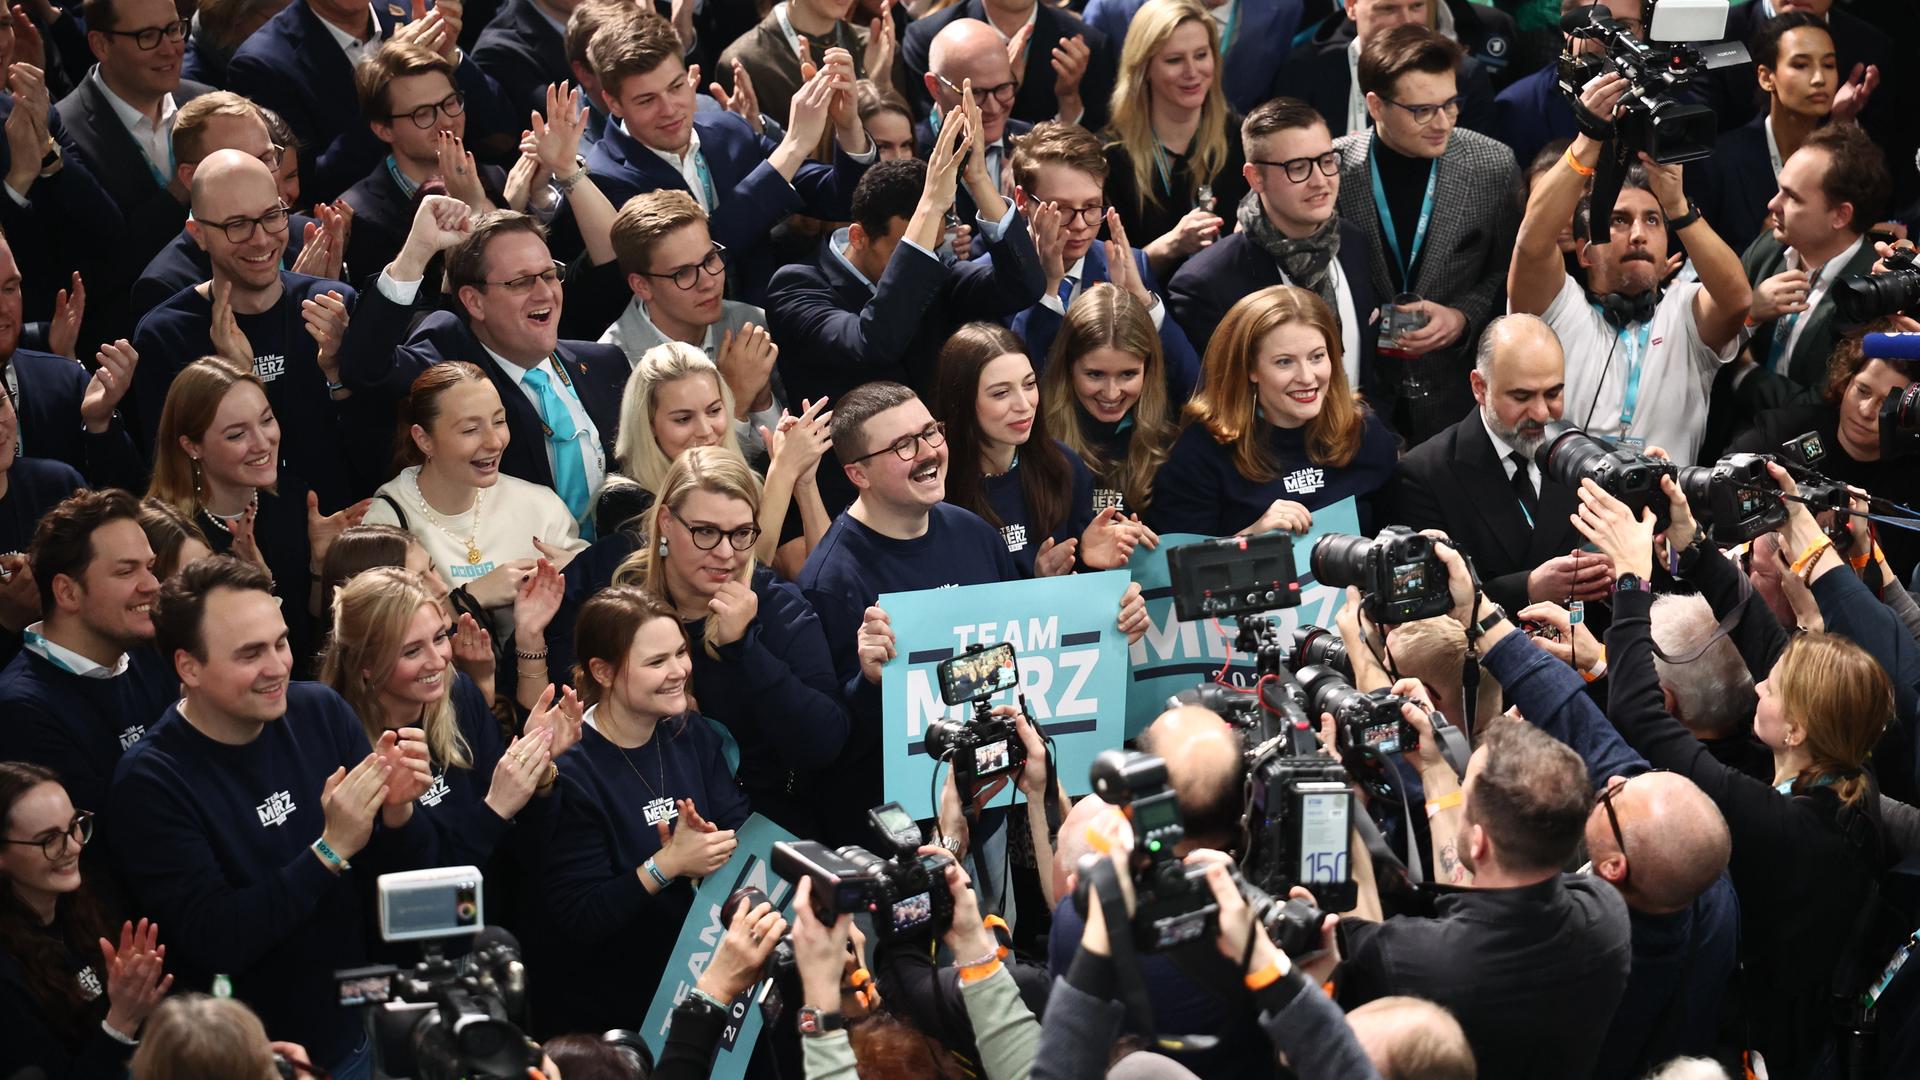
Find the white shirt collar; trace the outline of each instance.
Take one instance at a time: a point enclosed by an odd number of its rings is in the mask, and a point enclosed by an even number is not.
[[[130,654],[122,653],[112,669],[101,665],[84,656],[63,647],[44,637],[44,621],[31,624],[23,633],[23,648],[28,651],[73,674],[88,678],[107,679],[117,677],[125,673],[130,663]]]
[[[506,374],[517,387],[522,387],[527,371],[533,370],[512,362],[482,343],[482,349],[494,364]],[[552,366],[552,358],[549,356],[533,367],[545,372],[549,379],[557,382],[557,373]]]
[[[699,153],[701,146],[700,138],[697,129],[690,133],[690,141],[684,155],[656,149],[649,145],[641,143],[651,152],[675,168],[676,171],[686,174],[692,173],[694,160]],[[625,132],[624,120],[620,125]]]
[[[379,36],[380,24],[376,12],[370,2],[368,8],[370,31],[369,37],[363,40],[341,29],[327,19],[321,18],[321,23],[344,53],[351,59],[356,60],[363,55],[369,46],[375,44]]]
[[[843,227],[836,230],[829,241],[829,249],[852,274],[864,285],[870,289],[875,288],[875,283],[847,258],[849,228]]]
[[[1850,245],[1834,256],[1819,268],[1819,273],[1809,284],[1809,293],[1820,291],[1824,282],[1829,283],[1859,253],[1867,237],[1863,234]],[[1791,269],[1805,269],[1805,259],[1796,249],[1788,248],[1784,256],[1785,265]]]
[[[174,115],[177,109],[173,95],[169,93],[163,95],[160,107],[160,118],[157,124],[114,92],[103,75],[97,64],[90,75],[122,124],[143,143],[151,132],[158,131],[170,133]]]
[[[1039,6],[1038,0],[1035,1],[1022,28],[1030,28],[1036,25]],[[991,19],[986,19],[987,24],[994,29],[1004,42],[1011,43],[1013,36],[1000,31],[997,25],[993,23]]]
[[[1077,286],[1083,283],[1086,259],[1084,254],[1080,259],[1067,268],[1064,274],[1064,279],[1072,281]]]
[[[642,323],[647,331],[661,343],[674,340],[664,333],[652,319],[647,306],[639,297],[635,296],[623,316],[623,322],[630,318]],[[700,346],[711,358],[717,349],[716,339],[719,322],[706,327]],[[723,302],[723,322],[724,318],[724,300]]]

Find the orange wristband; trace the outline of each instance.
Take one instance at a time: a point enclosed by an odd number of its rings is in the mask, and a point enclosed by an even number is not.
[[[1597,168],[1584,165],[1577,160],[1573,153],[1573,149],[1570,144],[1564,155],[1567,164],[1577,175],[1590,178],[1596,175]]]
[[[990,977],[1002,967],[1000,958],[996,957],[986,963],[959,968],[959,979],[962,985],[972,984]]]
[[[1264,968],[1247,974],[1244,978],[1244,983],[1249,990],[1256,992],[1265,988],[1283,977],[1284,973],[1278,961],[1270,963]]]

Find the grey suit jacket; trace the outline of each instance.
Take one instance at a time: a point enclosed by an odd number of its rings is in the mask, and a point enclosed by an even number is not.
[[[98,64],[56,108],[65,127],[86,160],[88,166],[131,224],[155,196],[172,200],[165,190],[165,181],[156,179],[138,143],[120,122],[99,83]],[[212,87],[183,79],[172,95],[177,106],[211,91]]]
[[[1425,299],[1461,310],[1469,323],[1458,347],[1470,348],[1487,322],[1504,309],[1504,284],[1521,214],[1512,196],[1517,172],[1512,150],[1495,139],[1457,127],[1441,160],[1435,184],[1435,207],[1410,291]],[[1370,241],[1369,264],[1376,295],[1386,302],[1398,292],[1389,271],[1384,234],[1374,202],[1367,156],[1372,132],[1346,134],[1334,141],[1341,158],[1341,188],[1337,203],[1340,216],[1364,229]]]
[[[631,365],[637,365],[648,350],[668,340],[647,317],[638,300],[632,299],[619,317],[598,340],[619,347],[626,355]],[[763,328],[767,327],[767,313],[761,307],[738,301],[722,300],[722,320],[712,328],[716,348],[729,332],[736,333],[748,322]],[[746,420],[735,420],[733,426],[749,463],[757,463],[764,469],[766,451],[758,429],[759,417],[750,417]],[[776,416],[788,401],[777,369],[770,376],[774,402],[769,411]]]

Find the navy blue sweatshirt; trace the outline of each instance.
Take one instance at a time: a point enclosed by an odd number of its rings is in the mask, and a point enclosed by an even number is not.
[[[1074,411],[1081,436],[1104,466],[1106,475],[1096,474],[1094,478],[1093,507],[1096,513],[1110,506],[1116,507],[1124,514],[1138,513],[1140,508],[1127,505],[1121,482],[1136,427],[1131,412],[1117,423],[1109,424],[1095,420],[1083,408],[1076,406]]]
[[[682,877],[654,895],[641,884],[639,867],[661,849],[656,827],[646,819],[646,806],[656,798],[691,799],[702,817],[722,829],[737,829],[752,812],[728,770],[719,736],[705,720],[690,715],[663,720],[646,746],[624,751],[590,726],[559,762],[562,789],[556,826],[548,842],[532,940],[536,942],[531,976],[537,1038],[568,1031],[598,1031],[640,1024],[693,899],[693,885]]]
[[[841,752],[849,731],[849,721],[821,621],[798,587],[783,580],[766,566],[756,566],[750,584],[760,607],[741,640],[718,647],[719,659],[709,656],[703,642],[706,619],[685,622],[693,668],[691,683],[701,713],[726,727],[740,748],[739,781],[754,809],[799,836],[815,835],[815,809],[811,802],[812,774],[829,768]]]
[[[304,482],[282,466],[275,491],[259,490],[259,507],[254,526],[255,542],[270,571],[288,629],[296,677],[305,677],[311,673],[317,648],[314,619],[309,610],[312,557],[308,531],[307,488]],[[203,510],[195,519],[214,554],[229,554],[234,540],[230,532]]]
[[[345,283],[282,271],[283,295],[273,308],[256,315],[235,316],[255,355],[253,370],[261,379],[282,430],[281,455],[318,493],[322,511],[330,514],[368,495],[392,476],[393,416],[390,403],[364,391],[337,402],[331,398],[316,358],[318,345],[304,327],[301,301],[331,290],[340,292],[351,310],[357,294]],[[175,375],[193,361],[216,352],[211,341],[212,302],[195,287],[184,289],[140,320],[133,342],[141,357],[131,394],[140,449],[151,453],[166,395]]]
[[[990,508],[998,519],[1001,536],[1023,578],[1033,578],[1035,558],[1046,539],[1052,539],[1057,544],[1082,535],[1094,517],[1094,478],[1079,457],[1063,444],[1055,443],[1056,447],[1067,458],[1071,480],[1071,494],[1066,516],[1047,536],[1033,536],[1030,530],[1030,514],[1021,485],[1020,460],[1017,456],[1007,473],[983,479],[983,489]]]
[[[39,519],[47,511],[86,484],[81,474],[68,464],[56,460],[20,457],[15,459],[5,471],[7,490],[0,498],[0,552],[25,552],[29,547]]]
[[[0,1033],[0,1075],[45,1077],[49,1080],[123,1080],[127,1075],[127,1061],[133,1048],[107,1035],[101,1025],[108,1008],[100,953],[90,943],[79,949],[62,934],[60,922],[40,929],[49,944],[63,954],[64,963],[81,985],[83,993],[94,993],[79,1021],[79,1030],[70,1038],[56,1034],[17,957],[7,950],[0,950]]]
[[[829,798],[838,805],[822,809],[835,843],[866,842],[865,811],[881,802],[881,688],[861,675],[856,638],[866,610],[882,594],[1021,579],[1020,572],[998,531],[970,511],[941,502],[930,508],[926,532],[906,541],[883,536],[845,513],[840,514],[805,563],[797,582],[819,616],[853,724],[836,773],[845,780]]]
[[[1256,522],[1277,499],[1295,501],[1314,511],[1350,496],[1355,497],[1361,532],[1373,533],[1371,497],[1389,482],[1397,459],[1397,439],[1376,415],[1366,410],[1361,444],[1353,460],[1343,467],[1322,467],[1308,459],[1305,443],[1306,428],[1284,429],[1256,421],[1256,429],[1264,439],[1277,476],[1266,483],[1256,483],[1241,475],[1233,463],[1233,446],[1219,444],[1203,424],[1188,423],[1156,476],[1153,502],[1145,517],[1156,533],[1194,533],[1210,536],[1232,535]]]
[[[359,720],[339,694],[320,684],[293,682],[287,687],[288,711],[243,747],[210,740],[172,709],[122,758],[108,800],[115,827],[111,852],[142,913],[161,924],[178,990],[208,990],[216,973],[230,977],[234,995],[258,1012],[271,1038],[300,1043],[323,1065],[334,1066],[361,1045],[361,1017],[338,1006],[333,971],[364,964],[369,934],[357,879],[428,864],[431,831],[418,813],[401,831],[387,830],[377,822],[368,848],[351,856],[352,868],[335,876],[309,848],[326,827],[321,798],[326,779],[339,767],[355,768],[371,751]]]
[[[472,762],[468,768],[451,767],[441,762],[434,762],[435,781],[419,799],[416,811],[432,825],[435,843],[434,865],[474,865],[484,867],[510,824],[484,803],[495,769],[506,748],[499,721],[478,688],[465,673],[454,673],[454,681],[450,691],[457,725],[468,746]]]

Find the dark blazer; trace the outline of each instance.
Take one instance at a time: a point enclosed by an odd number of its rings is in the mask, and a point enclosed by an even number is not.
[[[1683,183],[1714,231],[1734,250],[1743,250],[1766,230],[1767,205],[1779,189],[1770,161],[1763,116],[1732,130],[1723,132],[1716,141],[1714,154],[1709,160],[1683,170]]]
[[[1459,421],[1408,452],[1400,461],[1384,494],[1382,520],[1420,529],[1442,529],[1471,556],[1486,593],[1512,613],[1528,605],[1527,574],[1547,560],[1570,551],[1585,541],[1569,521],[1578,504],[1576,491],[1543,475],[1536,520],[1530,525],[1476,407]]]
[[[372,133],[358,108],[353,69],[324,24],[304,0],[294,0],[239,46],[229,65],[229,88],[275,111],[289,124],[301,144],[302,194],[307,201],[330,201],[358,180],[387,153],[383,145]],[[456,70],[456,87],[467,94],[467,146],[475,149],[492,135],[510,129],[515,136],[524,127],[526,116],[513,120],[497,84],[468,58]],[[373,4],[376,36],[384,40],[408,20],[408,8],[394,0]]]
[[[1830,283],[1820,303],[1799,317],[1805,324],[1787,361],[1787,377],[1793,383],[1817,396],[1824,391],[1827,381],[1829,358],[1840,336],[1834,326],[1836,312]],[[1786,270],[1785,248],[1771,231],[1763,231],[1742,255],[1742,266],[1750,282],[1755,285]],[[1867,275],[1878,258],[1871,241],[1863,244],[1847,263],[1830,276],[1830,280]],[[1754,360],[1765,367],[1780,320],[1772,320],[1758,326],[1748,345]]]
[[[354,212],[345,255],[348,272],[357,288],[378,276],[400,251],[410,231],[418,203],[416,199],[403,193],[382,161],[342,196]],[[506,205],[502,190],[506,177],[506,172],[495,165],[478,165],[479,178],[484,191],[497,207]],[[439,287],[438,259],[423,288],[430,295],[437,295]]]
[[[1010,117],[1004,122],[1001,159],[1002,179],[1007,181],[1004,187],[1010,188],[1011,157],[1013,140],[1031,131],[1033,124]],[[978,207],[964,184],[957,184],[953,212],[962,224],[972,225],[978,213]],[[917,155],[923,160],[929,160],[936,137],[928,120],[916,121],[914,129]],[[976,246],[975,258],[980,252]]]
[[[231,54],[212,44],[197,16],[193,21],[193,28],[188,38],[181,71],[183,80],[190,80],[219,88],[225,88]]]
[[[1495,101],[1495,127],[1489,132],[1513,150],[1518,168],[1524,171],[1544,146],[1558,139],[1572,139],[1578,132],[1570,105],[1558,88],[1556,67],[1551,65],[1515,81],[1500,92]]]
[[[1191,394],[1200,376],[1200,360],[1193,345],[1174,317],[1164,292],[1151,270],[1144,252],[1136,248],[1132,253],[1140,279],[1148,291],[1161,296],[1164,310],[1159,336],[1162,345],[1167,385],[1173,401],[1185,401]],[[1043,371],[1064,319],[1043,303],[1035,304],[1007,320],[1007,325],[1025,341],[1036,372]],[[1087,250],[1082,280],[1069,298],[1068,303],[1088,287],[1111,280],[1104,243],[1096,242]]]
[[[1883,80],[1898,75],[1898,66],[1890,67],[1891,52],[1887,33],[1836,5],[1825,17],[1834,41],[1839,78],[1845,79],[1856,62],[1880,66]],[[1754,64],[1747,63],[1710,71],[1700,82],[1707,103],[1717,115],[1723,132],[1764,114],[1763,97],[1758,89]],[[1759,0],[1729,8],[1724,40],[1748,44],[1766,20]],[[1878,128],[1889,119],[1899,123],[1893,95],[1885,85],[1871,97],[1861,116],[1862,124],[1878,135]]]
[[[72,270],[83,270],[91,284],[96,273],[113,266],[114,252],[123,241],[124,219],[119,209],[91,171],[55,108],[48,108],[48,129],[62,150],[64,165],[53,177],[33,180],[24,194],[28,205],[19,207],[12,197],[0,192],[0,226],[21,272],[24,309],[28,313],[51,312],[55,291],[69,286]],[[107,336],[105,330],[112,329],[117,337],[125,334],[130,327],[93,329],[92,318],[81,343],[84,348]],[[0,126],[10,116],[16,100],[12,94],[0,94]],[[5,139],[0,138],[0,175],[11,166],[11,152]]]
[[[17,412],[20,453],[30,457],[57,460],[80,472],[92,487],[118,486],[137,492],[145,489],[147,468],[124,423],[117,416],[106,433],[88,434],[80,418],[80,406],[92,374],[76,359],[19,348],[0,368],[11,367],[19,382],[19,394],[13,403]]]
[[[90,168],[130,224],[139,226],[148,214],[160,211],[179,217],[178,202],[166,191],[166,179],[157,178],[139,146],[121,123],[99,82],[98,65],[56,108],[69,133]],[[172,95],[178,106],[214,89],[209,86],[183,79]]]
[[[1171,278],[1166,297],[1170,316],[1178,321],[1198,354],[1204,357],[1211,336],[1230,307],[1241,298],[1264,288],[1284,283],[1277,261],[1242,230],[1236,230],[1189,259]],[[1380,300],[1372,285],[1368,259],[1369,242],[1366,233],[1350,221],[1341,220],[1339,261],[1341,272],[1352,293],[1356,316],[1364,324],[1359,328],[1361,385],[1357,387],[1383,419],[1391,419],[1397,395],[1398,375],[1387,373],[1377,355],[1377,333],[1374,328]]]
[[[1033,124],[1054,118],[1058,111],[1051,57],[1053,48],[1062,40],[1081,34],[1091,51],[1080,89],[1084,110],[1080,125],[1096,133],[1107,123],[1110,95],[1116,81],[1120,41],[1091,26],[1074,13],[1041,2],[1027,50],[1025,70],[1014,72],[1020,87],[1010,115]],[[983,0],[968,0],[915,21],[903,40],[900,54],[908,74],[908,97],[920,117],[930,114],[933,101],[923,79],[930,69],[930,46],[935,36],[950,23],[963,18],[989,22]]]
[[[150,259],[132,287],[129,299],[130,310],[141,315],[165,302],[185,288],[211,279],[210,259],[184,228],[179,228],[169,242]],[[304,246],[304,227],[315,220],[308,215],[294,212],[289,219],[288,244],[282,258],[282,269],[290,268]]]
[[[418,373],[442,360],[464,360],[478,365],[495,384],[506,410],[511,439],[500,464],[504,473],[551,488],[554,482],[547,456],[543,423],[535,406],[489,356],[464,320],[450,311],[433,311],[415,323],[416,307],[393,303],[375,286],[362,293],[340,351],[342,380],[355,391],[400,400]],[[560,340],[555,355],[598,431],[610,469],[614,460],[621,399],[631,367],[619,347],[588,342]]]
[[[774,227],[789,215],[800,212],[828,221],[850,220],[852,191],[867,168],[836,147],[832,166],[809,160],[801,165],[790,184],[766,160],[779,144],[764,135],[756,135],[743,119],[729,112],[697,113],[692,120],[719,200],[708,219],[713,239],[727,246],[731,262],[729,282],[740,298],[765,307],[767,284],[777,266],[767,242]],[[594,182],[617,207],[640,193],[663,189],[689,190],[685,178],[660,156],[617,126],[610,123],[588,156]]]
[[[498,83],[507,103],[523,117],[529,109],[546,113],[546,89],[549,84],[572,79],[562,34],[535,6],[532,0],[510,0],[485,26],[471,52],[473,62]]]
[[[1268,98],[1272,74],[1288,57],[1306,7],[1304,0],[1244,0],[1238,6],[1230,40],[1224,43],[1225,69],[1221,76],[1221,87],[1235,113],[1244,115]],[[1088,25],[1103,32],[1114,43],[1117,54],[1126,37],[1129,25],[1146,0],[1088,0],[1082,17]]]
[[[1347,107],[1352,78],[1347,59],[1347,46],[1355,39],[1356,27],[1352,20],[1328,18],[1308,41],[1296,47],[1274,73],[1268,97],[1289,96],[1307,101],[1322,115],[1334,137],[1347,134]],[[1458,91],[1464,98],[1458,126],[1488,133],[1494,128],[1494,90],[1486,69],[1470,56],[1464,59],[1458,73]]]

